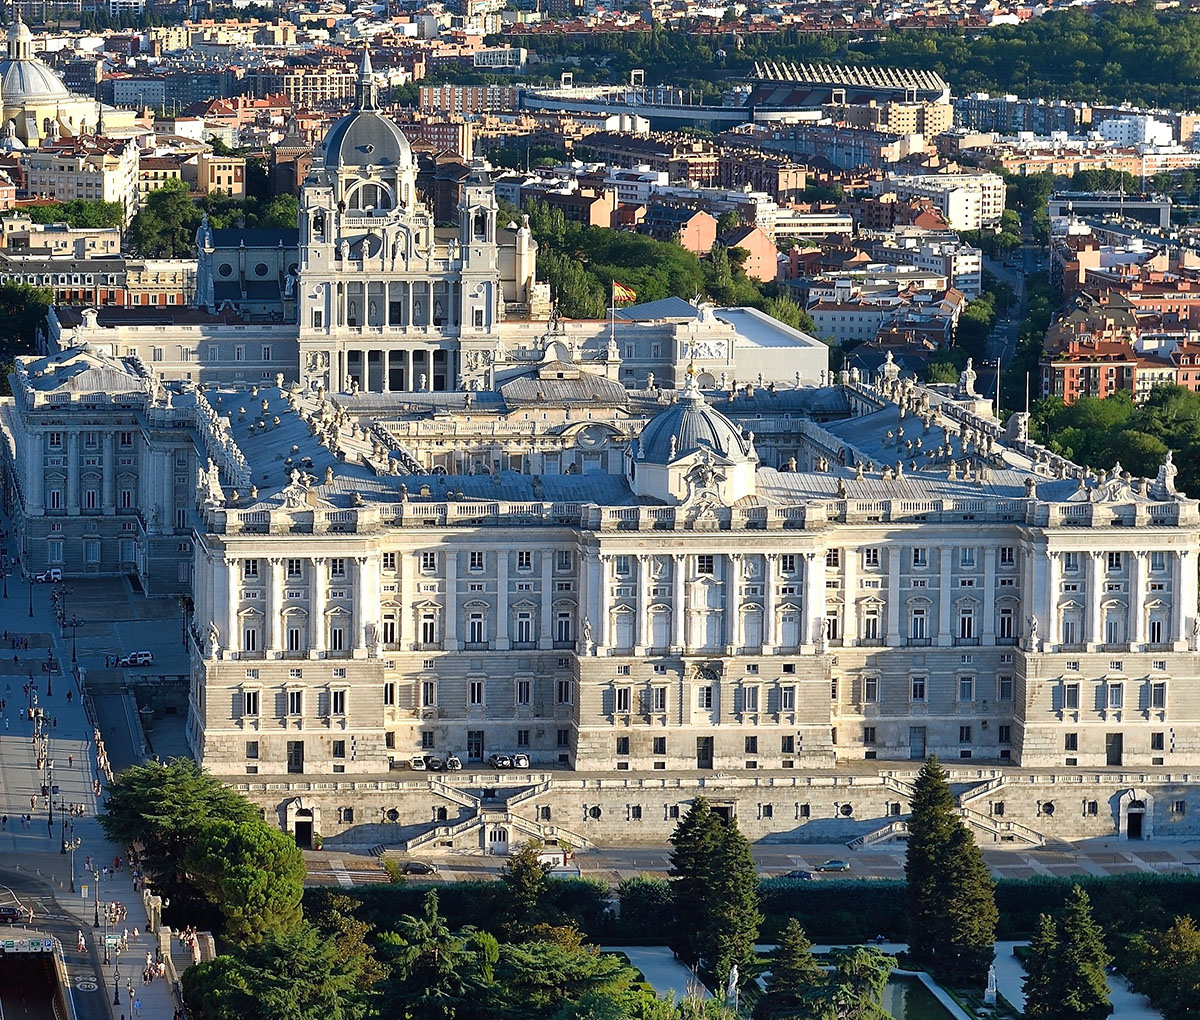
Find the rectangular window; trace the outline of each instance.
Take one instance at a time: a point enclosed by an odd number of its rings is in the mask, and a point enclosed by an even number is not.
[[[867,548],[863,550],[863,566],[866,568],[878,568],[880,564],[879,548]]]
[[[330,574],[332,578],[344,578],[346,575],[346,563],[344,558],[335,557],[330,559]]]
[[[302,691],[296,690],[291,690],[287,692],[287,712],[289,716],[298,716],[302,715],[303,701],[303,696]]]
[[[713,687],[709,685],[698,687],[697,694],[697,705],[700,710],[711,710],[713,706]]]
[[[1011,743],[1011,725],[1007,724],[1002,724],[998,726],[998,737],[999,743],[1004,744]]]
[[[1074,752],[1078,750],[1078,734],[1074,732],[1069,732],[1064,735],[1064,750],[1068,752]]]
[[[1080,685],[1077,683],[1069,683],[1064,686],[1064,708],[1070,710],[1078,710],[1080,705]]]
[[[1151,750],[1158,751],[1163,751],[1165,747],[1164,733],[1160,731],[1151,733]]]
[[[1114,572],[1122,570],[1122,553],[1119,551],[1111,551],[1107,553],[1107,571]]]
[[[527,706],[531,703],[531,681],[523,679],[517,681],[516,690],[516,701],[518,705]]]
[[[999,551],[999,562],[1001,566],[1013,566],[1015,563],[1015,547],[1001,547]]]
[[[1123,709],[1123,684],[1119,683],[1113,683],[1108,685],[1108,709]]]
[[[520,748],[530,748],[530,731],[527,729],[519,729],[517,732],[517,746]]]
[[[304,741],[288,741],[286,746],[287,758],[287,773],[299,774],[303,772],[304,764]]]
[[[750,755],[754,755],[758,753],[758,737],[755,735],[749,735],[744,738],[744,749],[746,754]]]
[[[840,549],[831,549],[827,551],[826,558],[826,566],[829,568],[838,568],[840,565]]]
[[[531,611],[521,611],[516,614],[516,624],[515,641],[519,644],[530,644],[533,640],[533,620]]]
[[[528,550],[522,550],[517,552],[517,570],[526,572],[532,570],[532,551]]]
[[[477,613],[471,613],[468,619],[468,630],[467,639],[468,643],[476,645],[484,644],[486,641],[484,614],[475,612]]]
[[[974,702],[974,697],[975,682],[973,677],[965,677],[959,677],[958,686],[959,702]]]
[[[423,731],[421,734],[421,744],[422,750],[433,750],[435,746],[435,734],[431,731]]]
[[[434,707],[437,703],[437,686],[436,681],[428,680],[422,681],[420,689],[421,703],[421,707]]]
[[[386,707],[391,707],[396,705],[396,682],[385,682],[383,690],[383,702]]]
[[[243,577],[247,580],[256,580],[259,575],[259,563],[258,559],[247,559],[243,561]]]
[[[781,754],[795,754],[795,739],[794,735],[783,735],[781,738]]]
[[[1063,567],[1065,572],[1077,572],[1079,569],[1079,556],[1078,552],[1063,552]]]
[[[344,739],[332,740],[332,758],[343,759],[346,757],[346,743]]]
[[[484,702],[484,681],[473,680],[469,684],[469,704],[473,706],[481,706]]]
[[[468,569],[474,572],[481,572],[484,568],[484,553],[481,551],[471,551],[469,554],[469,564]]]
[[[715,557],[710,554],[701,554],[696,557],[697,568],[697,573],[703,575],[713,575],[715,572]]]
[[[757,712],[759,704],[759,686],[748,686],[743,689],[743,711],[749,713]]]
[[[286,562],[286,574],[289,579],[293,579],[300,578],[302,574],[302,563],[300,559],[296,558],[289,558]]]
[[[1151,686],[1151,692],[1150,707],[1154,709],[1165,709],[1167,692],[1166,687],[1166,682],[1154,682]]]
[[[260,710],[260,692],[256,690],[244,692],[243,707],[243,715],[253,717],[258,717]]]
[[[620,687],[615,689],[615,699],[616,711],[619,713],[629,713],[631,710],[631,689],[627,687]]]
[[[1011,702],[1013,699],[1013,678],[1010,676],[1000,676],[998,679],[998,700],[1002,702]]]
[[[911,639],[919,641],[927,639],[927,615],[924,609],[919,608],[912,610],[910,617],[910,635]]]
[[[667,753],[665,737],[653,737],[653,755],[664,755]]]
[[[784,554],[779,557],[780,565],[780,569],[783,574],[794,574],[796,571],[796,556],[793,554]]]
[[[1150,554],[1150,571],[1157,573],[1163,573],[1166,569],[1166,554],[1162,551],[1152,551]]]
[[[559,679],[556,683],[556,704],[562,704],[571,704],[571,681],[568,679]]]
[[[927,550],[923,548],[914,548],[912,551],[912,565],[915,567],[923,567],[927,566]]]
[[[570,731],[567,729],[558,729],[556,732],[556,746],[561,747],[569,747],[569,743]]]
[[[386,552],[381,554],[381,569],[388,572],[394,572],[396,569],[396,552]]]
[[[427,574],[436,572],[438,561],[438,554],[435,552],[428,551],[421,553],[420,568],[421,572]]]
[[[877,677],[864,677],[863,699],[865,703],[873,704],[878,702],[878,687],[879,681]]]
[[[876,741],[876,727],[872,726],[863,727],[863,744],[874,744]]]
[[[631,558],[626,555],[616,555],[614,562],[614,570],[617,577],[629,577],[632,572]]]
[[[972,738],[972,727],[969,725],[959,725],[959,743],[970,743]]]
[[[616,754],[624,756],[630,754],[630,744],[629,737],[625,736],[616,737]]]
[[[344,716],[346,713],[346,691],[342,690],[335,690],[331,692],[331,715],[338,716]]]
[[[574,565],[572,550],[558,550],[556,553],[556,561],[555,566],[558,571],[563,572],[572,570]]]
[[[248,759],[255,760],[259,757],[259,741],[247,741],[245,757]]]
[[[912,701],[917,702],[924,702],[926,697],[926,676],[915,676],[911,678]]]
[[[878,641],[880,632],[879,623],[880,617],[876,614],[873,613],[863,616],[862,637],[863,641]]]
[[[960,566],[964,568],[973,568],[975,565],[975,547],[961,547],[959,551],[960,553]]]

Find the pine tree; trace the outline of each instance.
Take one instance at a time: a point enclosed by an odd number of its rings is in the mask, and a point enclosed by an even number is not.
[[[1050,915],[1040,914],[1037,934],[1030,944],[1029,953],[1024,964],[1026,975],[1023,982],[1023,993],[1025,997],[1024,1017],[1028,1020],[1051,1020],[1056,1016],[1061,997],[1057,979],[1058,953],[1059,949],[1057,930],[1054,920]]]
[[[785,927],[778,947],[773,954],[770,972],[766,979],[766,993],[760,1000],[755,1012],[756,1017],[768,1017],[780,1015],[792,1016],[798,1003],[814,996],[825,981],[825,973],[812,955],[812,945],[798,920],[790,918]]]
[[[752,956],[762,919],[758,899],[758,880],[750,845],[733,821],[721,826],[717,844],[707,861],[704,876],[707,896],[706,915],[701,931],[700,959],[706,970],[720,980],[726,980],[732,966],[736,964],[742,976],[747,976],[747,964]]]
[[[1061,1002],[1057,1016],[1063,1020],[1105,1020],[1113,1011],[1105,970],[1112,959],[1105,948],[1102,930],[1093,918],[1088,895],[1079,885],[1072,888],[1058,926],[1058,973],[1061,986]]]
[[[672,847],[670,871],[675,931],[673,946],[686,963],[695,965],[700,955],[700,935],[707,918],[707,875],[712,856],[721,838],[722,822],[712,811],[704,798],[697,797],[670,837]]]
[[[946,944],[937,948],[935,968],[939,977],[957,986],[980,986],[986,982],[988,969],[994,959],[995,931],[999,916],[994,897],[994,882],[972,835],[961,821],[957,821],[945,850],[945,858],[939,881],[944,918],[946,923]]]
[[[908,823],[908,839],[905,868],[909,906],[909,951],[915,960],[928,966],[933,963],[938,946],[945,943],[945,917],[940,892],[940,879],[946,847],[957,823],[953,796],[948,785],[947,776],[933,755],[922,768],[915,783]]]

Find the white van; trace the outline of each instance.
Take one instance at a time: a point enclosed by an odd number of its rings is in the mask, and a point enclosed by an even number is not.
[[[153,664],[154,660],[154,656],[152,652],[148,651],[135,651],[121,657],[117,662],[118,667],[127,667],[148,666]]]

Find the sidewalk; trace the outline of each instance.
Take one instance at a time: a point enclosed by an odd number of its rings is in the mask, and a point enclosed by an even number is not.
[[[0,814],[8,816],[0,831],[0,851],[27,873],[39,872],[53,883],[57,904],[84,934],[86,946],[81,954],[73,937],[61,939],[71,994],[80,1017],[103,1015],[104,1004],[113,1020],[138,1017],[170,1020],[177,1006],[168,980],[159,979],[143,987],[142,977],[147,955],[159,949],[157,938],[146,932],[147,917],[140,893],[134,893],[124,848],[110,845],[95,817],[100,801],[93,792],[93,779],[100,778],[92,729],[70,670],[72,646],[69,627],[65,640],[58,632],[49,601],[54,584],[33,585],[34,618],[28,616],[29,587],[14,576],[9,578],[9,599],[0,598],[0,619],[11,633],[30,642],[28,650],[13,651],[7,642],[0,645],[0,696],[7,704],[0,718]],[[128,917],[115,928],[129,931],[127,950],[104,966],[104,905],[115,901],[126,907]],[[50,798],[41,794],[48,771],[37,766],[29,708],[34,696],[50,725],[45,729],[53,786]],[[123,869],[96,884],[84,868],[89,855],[99,870],[121,856]],[[64,670],[48,680],[42,668],[49,645]],[[72,855],[61,853],[62,840],[80,840],[74,856],[74,894],[70,893]],[[34,691],[26,694],[32,664]],[[100,928],[94,927],[98,892]],[[82,805],[82,815],[71,813],[74,805]],[[32,816],[28,826],[20,820],[25,814]],[[119,1002],[114,1004],[114,978]]]

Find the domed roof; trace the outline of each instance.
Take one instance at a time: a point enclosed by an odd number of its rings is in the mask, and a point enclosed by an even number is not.
[[[334,124],[324,139],[322,163],[329,170],[367,166],[384,167],[392,166],[409,167],[414,163],[411,148],[406,137],[396,124],[378,111],[377,98],[369,52],[364,48],[357,87],[357,108]]]
[[[55,72],[40,60],[32,56],[32,33],[19,15],[7,32],[7,57],[0,62],[0,96],[5,106],[17,107],[32,103],[70,99],[72,95]]]
[[[750,455],[750,442],[729,419],[707,403],[702,394],[692,380],[677,402],[651,420],[642,431],[639,443],[638,459],[665,464],[698,449],[706,449],[727,459],[742,460]]]

